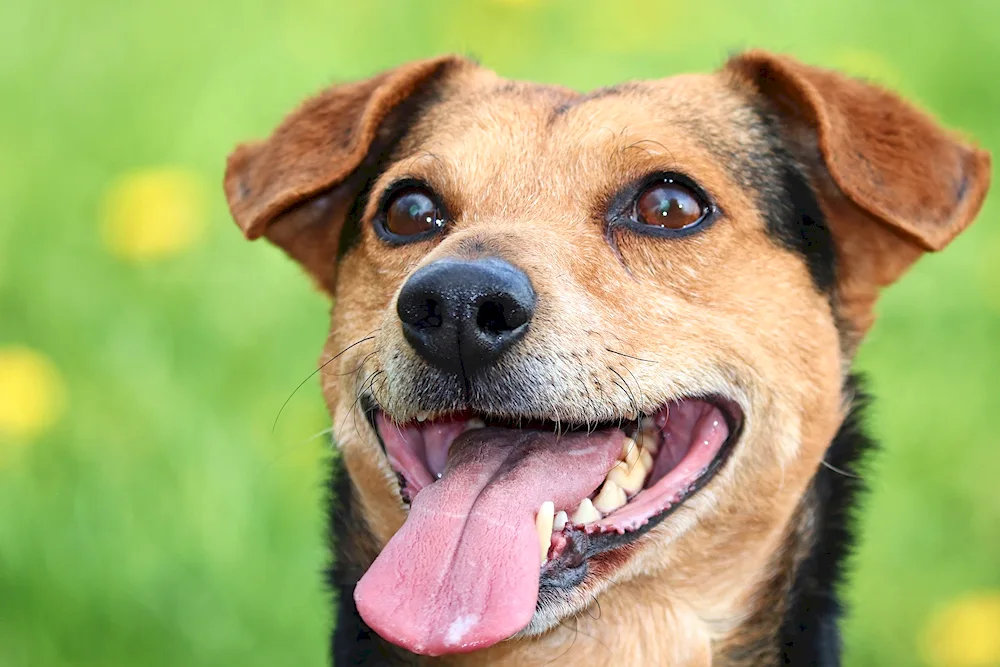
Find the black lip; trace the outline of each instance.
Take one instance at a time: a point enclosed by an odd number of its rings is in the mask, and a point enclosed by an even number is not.
[[[650,519],[640,528],[620,534],[616,532],[586,534],[583,530],[572,529],[567,534],[569,544],[556,562],[548,563],[541,573],[539,604],[582,583],[589,573],[593,562],[633,543],[658,525],[712,480],[728,460],[742,434],[744,421],[742,412],[735,402],[720,396],[692,397],[704,400],[716,406],[724,416],[730,434],[712,461],[678,501]],[[385,447],[375,421],[378,406],[372,397],[365,395],[360,399],[360,406],[366,418],[376,435],[384,453]]]
[[[557,563],[541,572],[540,589],[552,592],[573,587],[583,582],[589,572],[591,560],[630,545],[658,525],[713,479],[726,463],[742,433],[743,425],[742,415],[731,401],[715,397],[705,397],[707,401],[718,407],[727,423],[729,435],[712,461],[678,501],[650,519],[642,527],[620,534],[616,532],[587,534],[581,530],[570,530],[571,541],[582,554],[582,564],[577,565],[577,556],[572,553],[565,567]]]

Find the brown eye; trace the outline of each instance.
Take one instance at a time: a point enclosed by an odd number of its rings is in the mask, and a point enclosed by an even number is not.
[[[656,227],[678,230],[693,226],[706,216],[707,206],[703,204],[700,198],[691,188],[671,179],[667,179],[652,184],[642,191],[635,203],[635,217],[637,222]]]
[[[386,231],[395,236],[412,237],[428,233],[443,227],[445,221],[439,206],[429,191],[419,187],[410,187],[395,193],[389,201],[385,210],[384,227]]]

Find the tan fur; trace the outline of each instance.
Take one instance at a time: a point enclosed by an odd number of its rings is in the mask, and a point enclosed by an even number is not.
[[[457,58],[413,63],[361,83],[334,87],[299,108],[266,142],[240,147],[230,160],[225,187],[234,216],[249,238],[265,234],[297,259],[336,302],[323,358],[323,388],[338,434],[337,442],[376,543],[384,544],[406,519],[395,477],[356,404],[359,393],[370,392],[387,414],[405,421],[422,408],[412,388],[422,363],[402,337],[393,305],[401,284],[419,267],[444,257],[500,256],[528,273],[538,295],[540,307],[510,367],[549,391],[536,407],[538,417],[596,421],[649,410],[683,395],[722,394],[737,400],[745,414],[745,431],[730,460],[709,485],[627,550],[629,556],[613,566],[597,566],[566,607],[550,610],[519,637],[477,654],[449,659],[448,664],[535,664],[621,665],[623,655],[634,656],[632,664],[719,665],[752,635],[774,630],[752,620],[784,592],[808,530],[800,503],[845,413],[841,394],[846,358],[838,317],[849,322],[848,356],[871,324],[877,291],[895,280],[924,250],[938,250],[973,220],[988,184],[989,156],[956,141],[918,112],[884,91],[781,57],[755,52],[734,60],[721,74],[675,77],[585,99],[570,91],[509,82]],[[802,259],[773,242],[752,192],[719,157],[757,140],[749,103],[760,92],[786,120],[789,136],[801,137],[797,157],[810,169],[841,256],[836,304],[815,289]],[[714,195],[724,216],[705,232],[674,241],[615,232],[616,255],[592,206],[647,172],[680,169]],[[390,248],[376,238],[370,224],[382,189],[402,176],[421,178],[442,195],[452,215],[450,231],[435,241]],[[357,245],[336,265],[337,244],[348,207],[362,186],[352,180],[397,106],[436,77],[437,93],[405,135],[371,192]]]
[[[990,157],[986,151],[966,144],[940,128],[930,117],[909,105],[890,92],[830,71],[810,67],[788,58],[754,50],[730,62],[727,67],[762,89],[793,121],[809,128],[824,164],[822,189],[835,237],[844,256],[850,258],[841,274],[840,295],[843,315],[854,324],[859,339],[875,321],[872,309],[879,290],[895,281],[925,251],[941,250],[972,222],[981,207],[989,187]]]

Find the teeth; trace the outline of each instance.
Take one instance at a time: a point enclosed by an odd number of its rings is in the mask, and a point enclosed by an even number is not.
[[[545,500],[542,504],[536,516],[536,529],[539,541],[541,564],[546,562],[549,549],[551,545],[551,539],[554,522],[554,502]]]
[[[646,479],[653,467],[653,458],[647,450],[642,449],[637,460],[630,468],[626,462],[619,462],[607,476],[607,480],[614,483],[630,496],[639,492],[644,486]]]
[[[589,498],[585,498],[580,504],[572,516],[571,520],[575,524],[582,525],[600,520],[602,517],[600,513],[595,507],[593,503]]]
[[[568,514],[564,511],[560,511],[555,514],[553,525],[553,532],[561,532],[565,527],[569,520]]]
[[[427,420],[430,414],[426,411],[422,411],[417,413],[416,418],[418,422],[423,422]]]
[[[625,505],[627,502],[626,492],[610,479],[605,481],[599,493],[593,502],[593,506],[598,510],[604,514],[608,514]]]
[[[641,466],[646,469],[646,474],[652,471],[654,464],[653,454],[646,448],[641,448],[639,459],[637,462],[636,466]]]
[[[622,449],[620,454],[619,459],[627,461],[627,457],[633,452],[637,449],[637,445],[636,441],[632,438],[626,437],[623,442]]]
[[[631,443],[626,452],[624,458],[625,463],[629,466],[629,468],[633,467],[640,457],[640,453],[643,449],[633,440],[630,439],[625,442]]]
[[[639,435],[639,442],[647,449],[654,455],[658,452],[659,444],[659,430],[652,418],[647,417],[642,420]]]
[[[484,428],[486,426],[484,420],[477,418],[473,418],[468,420],[465,426],[465,431]]]

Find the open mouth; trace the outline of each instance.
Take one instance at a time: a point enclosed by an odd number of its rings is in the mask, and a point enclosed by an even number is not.
[[[656,525],[711,479],[724,462],[742,426],[742,413],[732,400],[708,397],[677,400],[637,419],[587,425],[493,417],[471,413],[423,414],[408,423],[396,423],[376,408],[367,411],[410,508],[409,518],[359,583],[355,595],[362,617],[382,636],[414,652],[432,655],[470,651],[490,645],[524,630],[534,615],[541,591],[555,592],[578,585],[598,565],[606,566],[622,548]]]

